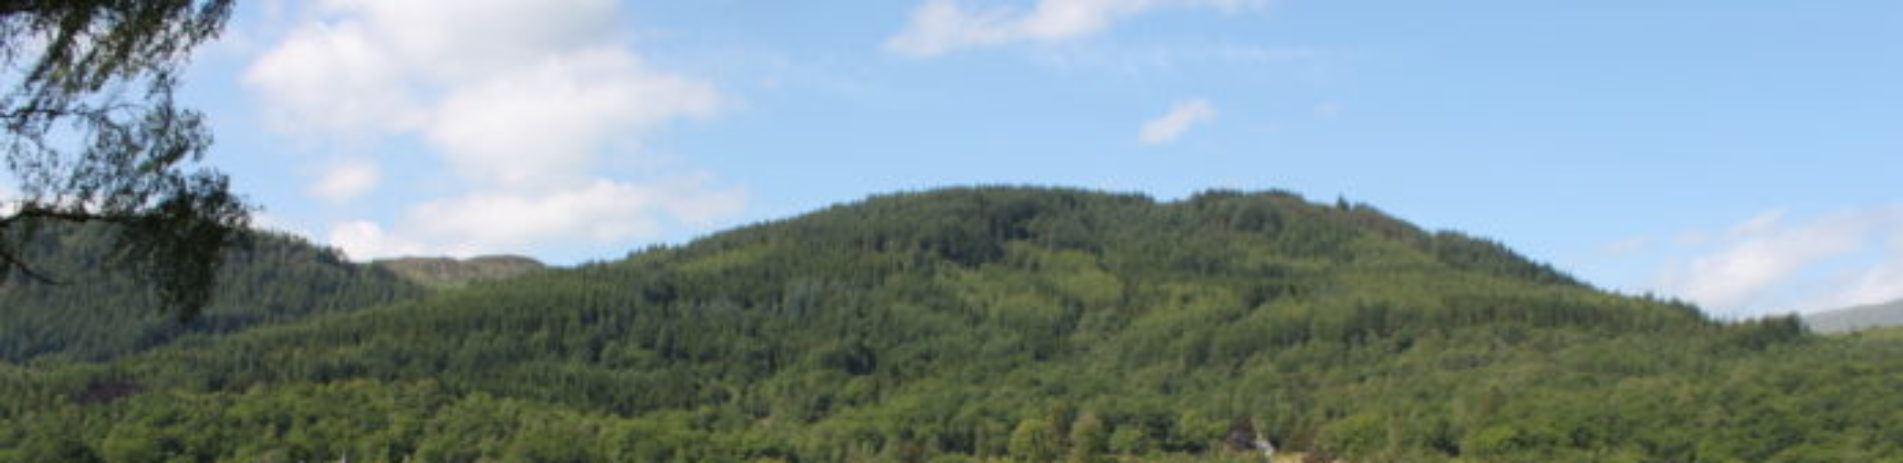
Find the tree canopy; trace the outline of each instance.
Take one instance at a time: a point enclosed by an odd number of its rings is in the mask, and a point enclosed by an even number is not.
[[[200,112],[178,106],[174,96],[180,70],[195,47],[217,36],[232,10],[232,0],[19,0],[0,5],[0,74],[8,80],[0,99],[0,143],[17,192],[10,198],[0,197],[0,285],[60,281],[24,258],[20,250],[49,224],[96,222],[116,224],[113,257],[121,266],[152,283],[160,308],[189,319],[207,303],[228,243],[247,222],[251,207],[230,190],[226,176],[199,164],[213,138]]]
[[[751,461],[820,462],[1096,461],[1260,462],[1260,452],[1235,449],[1258,432],[1284,455],[1359,462],[1636,461],[1882,461],[1903,454],[1902,336],[1820,337],[1789,317],[1720,323],[1683,303],[1604,293],[1483,239],[1422,230],[1364,205],[1313,204],[1286,192],[1211,192],[1168,203],[1140,196],[1032,188],[973,188],[887,195],[599,263],[484,282],[367,307],[313,310],[240,329],[133,349],[103,360],[45,354],[23,365],[0,364],[0,461],[95,457],[107,461]],[[298,294],[297,283],[350,281],[325,278],[255,279],[269,293]]]

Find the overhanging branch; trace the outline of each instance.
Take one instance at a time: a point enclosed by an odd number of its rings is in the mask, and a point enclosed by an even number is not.
[[[38,207],[27,206],[9,216],[0,219],[0,234],[28,220],[53,220],[76,223],[99,222],[123,224],[129,222],[128,218],[80,211],[67,211]],[[15,271],[36,283],[60,285],[65,283],[33,268],[11,249],[0,247],[0,275],[9,274]],[[8,280],[0,278],[0,285],[6,284]]]

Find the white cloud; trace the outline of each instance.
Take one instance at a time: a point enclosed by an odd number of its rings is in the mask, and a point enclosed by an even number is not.
[[[397,232],[386,231],[372,222],[354,221],[337,225],[330,231],[330,242],[358,260],[413,254],[446,254],[464,256],[504,249],[517,249],[549,240],[606,244],[656,237],[663,226],[658,217],[666,216],[687,224],[702,225],[737,213],[746,201],[744,190],[708,187],[704,178],[684,177],[648,184],[638,184],[599,180],[584,186],[539,193],[486,193],[423,203],[409,210]]]
[[[1719,252],[1692,259],[1679,274],[1669,276],[1666,286],[1685,297],[1703,304],[1720,307],[1739,305],[1817,261],[1853,251],[1864,231],[1860,224],[1843,220],[1777,229],[1782,214],[1774,213],[1761,214],[1737,228],[1727,246]]]
[[[584,180],[594,159],[609,144],[618,140],[628,141],[677,117],[713,115],[720,98],[711,86],[684,78],[655,73],[644,68],[637,56],[616,49],[593,49],[549,57],[452,90],[441,102],[439,114],[426,131],[429,140],[450,155],[451,164],[468,177],[513,187],[544,187]]]
[[[475,78],[553,54],[567,53],[621,41],[616,0],[330,0],[322,7],[327,16],[360,23],[390,54],[402,57],[412,70],[421,72],[424,78],[447,81]]]
[[[718,100],[710,85],[644,68],[639,57],[623,45],[614,23],[616,4],[608,0],[567,0],[539,2],[496,0],[331,0],[320,5],[318,19],[295,30],[250,66],[244,82],[261,96],[278,126],[294,131],[334,132],[373,129],[388,131],[426,130],[433,133],[465,128],[473,112],[500,112],[477,104],[513,104],[501,109],[520,110],[524,103],[555,94],[563,99],[530,107],[533,111],[511,117],[513,124],[483,129],[529,134],[544,133],[556,123],[602,119],[643,128],[678,115],[708,115]],[[570,139],[572,131],[542,136],[544,142]],[[591,101],[576,101],[576,92],[591,92]],[[444,147],[461,154],[467,145],[453,144]]]
[[[280,44],[257,59],[244,75],[244,82],[263,97],[267,116],[274,127],[285,131],[315,135],[400,130],[417,126],[424,115],[408,90],[401,57],[391,55],[357,23],[328,24],[318,23],[305,26],[289,34]]]
[[[1817,305],[1816,308],[1825,309],[1882,303],[1903,299],[1903,255],[1892,254],[1885,263],[1868,269],[1857,275],[1847,288],[1833,298],[1825,305]]]
[[[1880,222],[1887,251],[1877,263],[1854,272],[1840,290],[1836,291],[1821,307],[1830,308],[1879,303],[1903,299],[1903,207],[1894,207],[1878,213],[1882,215]]]
[[[1214,106],[1205,99],[1198,98],[1177,101],[1167,113],[1144,123],[1138,131],[1138,140],[1147,145],[1156,145],[1172,142],[1181,136],[1196,124],[1215,120],[1217,113]]]
[[[310,188],[310,193],[320,198],[333,202],[345,202],[355,199],[376,187],[381,177],[380,169],[377,164],[363,160],[349,160],[331,166]]]
[[[345,255],[352,259],[367,260],[390,257],[426,254],[425,247],[421,244],[388,235],[377,223],[364,220],[354,220],[333,225],[326,238],[327,243],[344,251]]]
[[[1871,207],[1845,211],[1805,221],[1791,221],[1783,211],[1766,211],[1696,243],[1679,240],[1678,245],[1703,247],[1688,258],[1675,259],[1662,268],[1652,286],[1664,293],[1685,298],[1721,313],[1738,314],[1793,310],[1815,310],[1863,303],[1880,302],[1903,297],[1903,207]],[[1867,251],[1887,239],[1891,250],[1873,260]]]
[[[1040,0],[1029,10],[1001,7],[972,11],[960,6],[955,0],[928,0],[912,14],[905,29],[887,40],[884,46],[888,51],[918,58],[931,57],[963,48],[1000,45],[1023,41],[1055,42],[1071,40],[1099,33],[1118,21],[1164,6],[1211,7],[1232,11],[1265,5],[1265,0]]]
[[[305,21],[264,52],[246,71],[244,83],[259,96],[275,127],[288,133],[325,138],[418,139],[446,165],[463,194],[410,205],[400,219],[387,224],[358,220],[336,223],[328,233],[333,244],[360,258],[422,252],[521,252],[524,248],[573,239],[596,242],[654,238],[661,223],[706,226],[737,213],[745,197],[732,188],[715,188],[704,178],[666,172],[647,173],[663,180],[645,184],[616,180],[606,166],[644,165],[643,140],[677,120],[715,116],[727,100],[707,82],[651,68],[628,44],[617,0],[322,0],[304,12]],[[333,166],[311,189],[311,194],[340,203],[363,194],[379,184],[376,163]]]

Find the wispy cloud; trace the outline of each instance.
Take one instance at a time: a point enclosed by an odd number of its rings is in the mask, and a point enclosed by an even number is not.
[[[1003,7],[970,10],[953,0],[929,0],[913,12],[904,30],[885,41],[887,51],[919,58],[931,57],[965,48],[1001,45],[1018,42],[1060,42],[1097,34],[1119,21],[1165,6],[1214,7],[1228,12],[1266,5],[1266,0],[1040,0],[1030,9]]]
[[[1179,101],[1166,113],[1143,124],[1138,130],[1137,139],[1145,145],[1158,145],[1172,142],[1179,138],[1195,125],[1216,119],[1217,111],[1207,99],[1195,98]]]
[[[593,240],[653,238],[659,222],[696,223],[711,213],[732,214],[744,198],[742,190],[718,187],[694,173],[661,174],[644,183],[617,180],[604,173],[605,158],[644,157],[643,141],[678,120],[714,117],[726,104],[723,94],[705,81],[655,69],[623,41],[630,34],[619,21],[619,3],[612,0],[556,0],[541,2],[472,2],[457,0],[332,0],[311,6],[306,20],[264,51],[245,72],[244,83],[260,97],[272,125],[285,133],[312,137],[420,138],[468,193],[412,205],[406,219],[391,226],[358,220],[333,225],[332,241],[356,258],[382,257],[393,253],[513,251],[542,241],[582,237]],[[314,196],[341,202],[374,188],[380,167],[370,159],[335,166],[308,189]],[[544,224],[528,228],[520,223],[537,220]]]
[[[1845,283],[1826,300],[1824,307],[1839,307],[1886,302],[1903,298],[1903,207],[1889,209],[1881,234],[1886,249],[1879,261],[1850,274],[1844,279]]]
[[[345,202],[353,200],[375,188],[380,181],[381,173],[378,164],[364,160],[348,160],[330,166],[310,188],[310,192],[317,197],[334,202]]]
[[[1695,247],[1683,257],[1672,259],[1661,268],[1652,286],[1660,292],[1685,298],[1722,314],[1739,315],[1777,311],[1822,309],[1903,298],[1903,207],[1883,206],[1848,210],[1806,220],[1792,220],[1784,210],[1765,211],[1720,232],[1698,232],[1705,240],[1676,240],[1676,246]]]

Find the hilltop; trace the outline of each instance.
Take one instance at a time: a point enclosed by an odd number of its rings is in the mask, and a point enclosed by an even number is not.
[[[449,289],[467,286],[471,284],[504,280],[546,269],[545,265],[533,258],[511,255],[495,255],[458,259],[443,257],[408,257],[373,261],[372,265],[386,269],[417,284],[432,288]]]
[[[1837,309],[1804,315],[1805,322],[1813,329],[1820,332],[1839,333],[1891,326],[1903,325],[1903,299],[1885,303],[1873,304]]]
[[[1178,201],[1068,189],[985,187],[892,194],[716,234],[681,246],[651,248],[618,261],[542,271],[361,309],[254,327],[199,343],[165,345],[113,360],[0,368],[0,457],[127,460],[167,455],[215,461],[365,460],[474,461],[1100,461],[1104,459],[1247,461],[1231,444],[1259,432],[1285,450],[1358,461],[1799,461],[1804,458],[1869,461],[1903,453],[1903,406],[1891,391],[1903,373],[1903,339],[1814,337],[1793,317],[1718,323],[1688,304],[1602,292],[1484,238],[1422,229],[1363,204],[1309,202],[1291,193],[1213,191]]]

